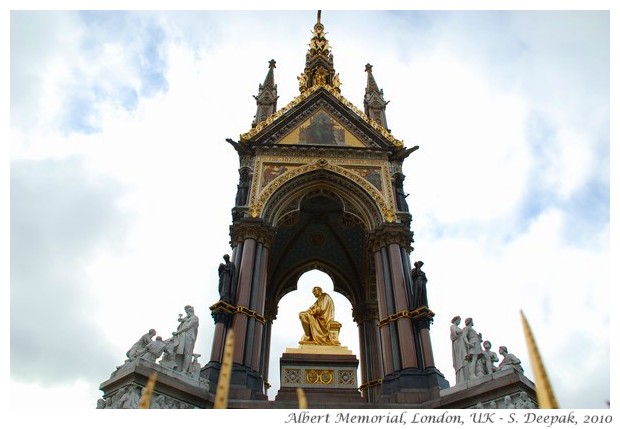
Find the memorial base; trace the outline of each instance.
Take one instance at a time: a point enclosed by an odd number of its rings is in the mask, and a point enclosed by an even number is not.
[[[347,347],[303,344],[298,348],[287,348],[280,360],[280,388],[274,401],[298,402],[297,389],[302,388],[309,407],[313,407],[313,403],[317,404],[334,403],[353,403],[364,402],[358,389],[357,372],[359,361]]]

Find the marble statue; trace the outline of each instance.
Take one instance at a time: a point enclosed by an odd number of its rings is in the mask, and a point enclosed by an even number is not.
[[[172,334],[174,339],[176,359],[177,363],[176,370],[183,373],[188,373],[192,360],[193,351],[196,340],[199,323],[199,318],[195,315],[193,307],[189,305],[185,306],[186,317],[179,316],[178,320],[180,323],[176,331]]]
[[[414,262],[414,267],[411,272],[412,281],[413,285],[413,310],[422,307],[428,307],[427,290],[426,283],[427,285],[427,278],[425,273],[420,268],[425,264],[421,261]]]
[[[128,386],[124,387],[124,391],[120,397],[114,408],[125,409],[135,409],[138,407],[140,396],[140,394],[135,386]]]
[[[334,318],[334,304],[332,299],[328,294],[323,292],[321,287],[315,286],[312,290],[313,295],[317,298],[314,304],[308,310],[300,312],[299,316],[304,332],[300,344],[309,343],[327,345],[334,345],[329,333],[330,325]]]
[[[220,296],[220,300],[232,304],[233,302],[233,282],[235,271],[235,267],[234,263],[230,261],[230,257],[227,253],[223,256],[224,262],[220,264],[218,268],[219,278],[219,286],[218,288]]]
[[[161,336],[157,336],[155,340],[151,342],[145,347],[137,352],[134,356],[134,358],[142,358],[146,360],[151,362],[155,362],[162,354],[166,348],[167,344],[162,338]]]
[[[533,402],[525,392],[520,392],[518,397],[515,402],[515,407],[518,409],[534,409],[535,407]]]
[[[467,380],[476,379],[481,373],[480,368],[481,362],[479,362],[481,355],[482,357],[481,335],[477,333],[473,327],[474,323],[472,318],[467,318],[465,321],[465,327],[463,330],[463,338],[465,343],[466,351],[467,368],[465,372]]]
[[[513,353],[509,353],[506,346],[499,346],[499,352],[503,357],[503,359],[498,366],[498,370],[501,370],[513,368],[522,374],[524,371],[521,365],[521,361]]]
[[[483,363],[482,368],[485,375],[491,374],[497,370],[494,363],[499,361],[497,354],[491,350],[492,345],[490,341],[483,341]]]
[[[198,361],[198,359],[201,355],[202,354],[195,353],[192,355],[193,359],[189,373],[190,377],[191,377],[197,380],[200,378],[201,365]]]
[[[130,349],[126,353],[126,355],[129,360],[133,360],[133,359],[138,351],[146,347],[150,343],[152,342],[152,338],[156,335],[156,329],[150,329],[147,333],[140,337],[140,339],[134,343]]]
[[[504,409],[515,409],[515,406],[510,395],[506,395],[504,398]]]
[[[463,331],[459,326],[461,320],[461,316],[455,316],[451,322],[452,324],[450,328],[450,338],[452,342],[452,353],[453,365],[456,377],[455,380],[455,384],[460,384],[466,381],[465,371],[466,373],[466,348],[463,336]]]

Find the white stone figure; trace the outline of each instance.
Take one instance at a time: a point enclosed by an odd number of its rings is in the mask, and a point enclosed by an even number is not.
[[[518,397],[515,402],[515,408],[520,409],[534,409],[535,407],[533,402],[525,392],[520,392]]]
[[[481,339],[481,335],[478,334],[473,327],[474,323],[471,317],[465,320],[465,327],[463,330],[463,338],[465,343],[466,349],[467,370],[465,372],[467,380],[473,379],[479,376],[479,359],[482,355]]]
[[[450,338],[452,342],[452,352],[453,366],[455,370],[455,384],[457,385],[466,382],[466,377],[465,373],[466,371],[466,347],[463,335],[463,330],[458,326],[461,321],[461,316],[456,316],[451,320],[452,324],[450,328]]]
[[[185,317],[179,317],[180,324],[175,332],[173,332],[173,337],[175,337],[175,350],[177,363],[176,370],[183,373],[188,373],[192,360],[193,351],[196,340],[199,323],[199,319],[194,312],[194,308],[190,305],[186,305],[185,309],[187,316]]]
[[[193,356],[193,360],[190,369],[190,373],[189,375],[193,378],[199,381],[200,375],[201,366],[197,359],[202,355],[200,354],[194,353]]]
[[[151,402],[150,407],[152,409],[162,409],[166,408],[165,399],[164,395],[156,394]]]
[[[503,357],[503,359],[498,366],[498,370],[501,370],[513,368],[522,374],[524,371],[521,365],[521,361],[513,354],[508,352],[507,347],[503,346],[499,346],[499,352]]]
[[[144,348],[151,342],[152,342],[152,338],[156,335],[155,329],[150,329],[147,333],[140,337],[140,339],[134,343],[130,349],[126,353],[127,358],[130,360],[134,359],[136,353],[140,350]]]
[[[167,345],[166,341],[163,341],[161,336],[157,336],[155,340],[150,343],[144,348],[140,350],[134,355],[134,359],[141,358],[151,362],[155,362],[163,353]]]
[[[499,362],[499,359],[496,353],[491,350],[492,345],[490,341],[487,340],[483,342],[483,371],[485,375],[491,374],[498,370],[495,366],[495,362]]]
[[[510,395],[506,395],[504,398],[504,409],[515,409],[515,405],[513,404],[512,399]]]
[[[497,405],[495,401],[494,400],[489,403],[489,408],[492,409],[496,409],[497,407]]]
[[[117,403],[115,408],[128,409],[136,409],[139,403],[140,395],[135,387],[131,386],[126,386],[124,392]]]
[[[165,341],[166,345],[163,351],[163,355],[159,363],[162,367],[167,368],[174,370],[176,367],[176,355],[175,348],[176,344],[174,337]]]

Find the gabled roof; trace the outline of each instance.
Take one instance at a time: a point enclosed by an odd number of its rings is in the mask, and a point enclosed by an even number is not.
[[[351,144],[347,145],[387,150],[400,149],[404,147],[403,142],[397,139],[376,121],[370,118],[339,93],[339,89],[325,83],[317,83],[306,89],[286,106],[259,123],[249,131],[240,136],[240,143],[247,145],[300,144],[313,144],[343,146],[342,141],[337,139],[334,143],[325,142],[319,143],[301,139],[297,141],[291,137],[292,133],[299,133],[303,127],[311,126],[308,121],[318,114],[327,115],[335,127],[350,137],[349,142],[357,141],[361,144]]]

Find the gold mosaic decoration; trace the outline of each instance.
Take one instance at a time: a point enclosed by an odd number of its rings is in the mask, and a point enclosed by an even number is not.
[[[310,369],[306,371],[306,382],[310,384],[321,384],[326,385],[332,383],[334,379],[334,370],[322,370]]]
[[[240,143],[246,143],[264,129],[304,100],[309,96],[320,88],[324,89],[334,96],[335,98],[365,121],[392,144],[399,148],[404,147],[404,142],[393,137],[391,133],[376,121],[370,118],[363,112],[355,106],[343,96],[340,94],[338,89],[326,83],[317,83],[307,90],[303,92],[283,108],[268,117],[259,123],[248,132],[240,135]]]
[[[323,169],[328,170],[348,178],[363,188],[373,199],[380,209],[384,220],[388,222],[396,222],[395,209],[392,194],[391,186],[385,186],[386,190],[386,198],[370,183],[362,177],[359,173],[337,165],[338,159],[329,160],[324,158],[320,158],[314,162],[302,165],[296,168],[284,171],[275,178],[270,180],[263,190],[259,190],[260,182],[259,184],[260,175],[255,173],[253,180],[250,207],[250,215],[255,218],[260,216],[267,202],[277,189],[285,183],[294,178],[302,174],[312,171]],[[384,183],[389,184],[390,182],[387,169],[384,165],[382,168]]]

